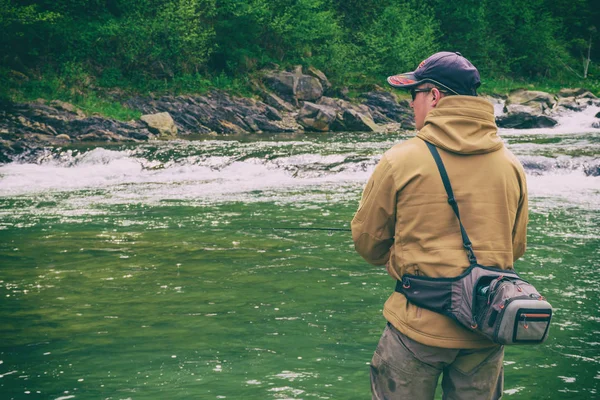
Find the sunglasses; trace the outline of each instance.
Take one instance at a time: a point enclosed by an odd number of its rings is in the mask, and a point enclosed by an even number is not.
[[[412,96],[412,101],[416,101],[415,100],[417,93],[422,92],[430,92],[433,88],[415,89],[414,88],[410,90],[411,98]]]
[[[416,97],[417,93],[422,92],[430,92],[430,91],[435,88],[424,88],[420,89],[411,89],[410,91],[412,99],[412,101],[414,101]],[[441,94],[442,93],[443,93],[447,95],[452,95],[457,93],[455,93],[449,92],[449,91],[437,88]]]

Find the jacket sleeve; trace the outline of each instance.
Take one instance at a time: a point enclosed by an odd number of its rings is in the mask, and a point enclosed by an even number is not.
[[[383,265],[387,263],[394,240],[396,213],[396,188],[391,171],[391,166],[384,156],[365,187],[359,207],[351,223],[352,235],[356,251],[368,262],[375,265]]]
[[[529,218],[528,215],[528,194],[525,174],[521,167],[519,173],[521,192],[515,222],[512,234],[513,238],[513,262],[522,257],[525,252],[527,241],[527,226]]]

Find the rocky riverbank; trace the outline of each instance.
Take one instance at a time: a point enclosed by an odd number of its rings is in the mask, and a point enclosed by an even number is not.
[[[220,135],[243,134],[259,134],[265,132],[322,132],[349,131],[388,132],[414,129],[414,122],[408,101],[398,99],[394,94],[381,89],[368,92],[351,101],[342,92],[334,92],[325,74],[313,68],[303,69],[299,67],[292,71],[267,71],[254,84],[255,98],[238,98],[221,91],[214,91],[201,96],[133,97],[124,102],[125,106],[144,113],[139,120],[125,122],[108,119],[98,115],[88,116],[71,104],[59,101],[37,101],[29,103],[12,103],[0,105],[0,162],[8,162],[14,157],[26,151],[47,146],[62,146],[77,142],[134,142],[173,138],[194,134]],[[591,105],[600,106],[600,100],[588,91],[581,89],[564,89],[555,95],[542,92],[519,90],[512,93],[505,99],[490,99],[491,102],[504,102],[504,113],[496,118],[500,127],[523,129],[556,126],[556,117],[562,113],[581,111]],[[600,114],[598,118],[593,127],[600,128]]]

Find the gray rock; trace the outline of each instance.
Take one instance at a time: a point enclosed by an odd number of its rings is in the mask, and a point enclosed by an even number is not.
[[[391,93],[383,91],[375,91],[366,93],[361,96],[364,105],[369,108],[375,122],[380,123],[399,122],[403,129],[414,129],[414,118],[413,113],[408,102],[405,100],[398,101],[397,97]]]
[[[592,176],[596,177],[600,176],[600,164],[595,164],[590,165],[585,165],[584,168],[584,172],[586,175],[587,176]]]
[[[574,111],[581,111],[587,107],[587,102],[583,102],[579,100],[574,97],[560,97],[557,102],[557,106],[564,109]]]
[[[505,112],[511,112],[510,105],[518,105],[527,107],[532,110],[531,113],[537,112],[538,113],[543,113],[553,108],[556,102],[553,96],[549,93],[538,91],[531,91],[522,89],[518,89],[510,93],[505,103]]]
[[[265,84],[270,90],[274,91],[276,95],[295,106],[299,105],[299,101],[315,101],[323,95],[323,87],[319,79],[313,76],[302,74],[302,69],[299,65],[294,72],[278,71],[270,71],[265,74],[263,80]]]
[[[289,72],[277,72],[273,71],[266,74],[264,78],[264,81],[267,87],[275,92],[279,96],[287,100],[294,97],[295,93],[295,89],[297,82],[297,75]]]
[[[159,135],[159,137],[172,137],[176,136],[177,132],[177,128],[171,115],[167,112],[161,112],[163,113],[141,115],[140,119],[147,124],[148,127],[151,132]]]
[[[67,111],[71,113],[76,115],[76,117],[81,118],[85,118],[85,114],[79,109],[73,105],[69,103],[58,100],[54,100],[50,102],[50,106],[51,106],[59,110]]]
[[[524,129],[554,127],[558,122],[552,118],[545,115],[537,115],[526,112],[513,112],[497,117],[496,120],[498,127],[507,128]]]
[[[324,90],[326,91],[331,88],[331,84],[328,80],[326,76],[323,72],[312,66],[311,66],[307,68],[307,74],[312,76],[318,79],[320,82]]]
[[[264,92],[263,97],[263,101],[267,104],[271,106],[280,111],[293,112],[294,108],[291,104],[287,102],[275,94],[270,92]]]
[[[185,135],[201,133],[241,134],[243,133],[268,131],[273,132],[289,131],[269,121],[280,121],[282,117],[275,109],[260,101],[253,99],[238,98],[221,91],[213,91],[203,96],[166,96],[158,99],[144,98],[137,98],[131,99],[126,103],[130,107],[148,113],[168,112],[172,117],[178,129],[179,134]]]
[[[338,112],[342,111],[343,107],[341,103],[344,100],[332,98],[331,97],[323,96],[317,102],[317,104],[326,106],[332,108]]]
[[[580,88],[564,88],[559,91],[557,95],[560,97],[578,97],[584,94],[590,92],[586,89]]]
[[[317,78],[310,76],[303,75],[298,78],[297,85],[295,89],[295,95],[298,100],[313,101],[318,100],[323,94],[323,88],[320,82]]]
[[[350,109],[346,109],[343,113],[343,123],[345,127],[345,130],[350,131],[376,132],[380,131],[375,123],[370,117],[360,113],[358,111]]]
[[[281,121],[282,117],[280,113],[273,107],[267,105],[265,108],[265,115],[269,120],[276,121]]]
[[[327,106],[315,104],[310,102],[305,102],[297,118],[298,123],[303,126],[306,130],[326,132],[330,130],[330,125],[336,120],[337,114],[335,109]]]

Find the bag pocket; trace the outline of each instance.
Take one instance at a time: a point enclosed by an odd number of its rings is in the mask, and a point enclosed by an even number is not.
[[[482,333],[498,344],[536,344],[544,342],[547,338],[552,314],[552,307],[537,291],[531,284],[520,279],[512,279],[499,282],[491,293],[487,304],[483,306],[484,310],[480,315],[479,326]]]

